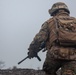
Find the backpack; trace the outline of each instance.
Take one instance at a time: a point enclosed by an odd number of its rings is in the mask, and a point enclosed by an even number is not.
[[[54,18],[55,24],[56,29],[55,29],[57,40],[60,45],[69,46],[75,46],[76,44],[76,19],[72,17],[56,17]]]

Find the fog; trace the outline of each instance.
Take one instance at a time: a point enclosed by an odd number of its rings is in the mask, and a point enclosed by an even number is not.
[[[51,7],[54,4],[52,3],[61,2],[65,2],[69,8],[69,9],[71,13],[70,15],[76,17],[76,10],[74,9],[76,6],[76,1],[74,0],[73,1],[69,0],[0,0],[0,61],[4,61],[5,63],[5,67],[3,68],[13,68],[11,67],[16,66],[20,68],[32,68],[36,69],[39,68],[37,67],[42,68],[42,66],[46,56],[46,52],[43,53],[42,50],[40,53],[39,51],[39,56],[40,56],[42,60],[40,63],[36,58],[30,59],[32,60],[28,59],[19,65],[17,63],[21,60],[27,56],[28,49],[29,45],[33,39],[35,35],[40,29],[42,24],[51,17],[48,12],[48,11]]]

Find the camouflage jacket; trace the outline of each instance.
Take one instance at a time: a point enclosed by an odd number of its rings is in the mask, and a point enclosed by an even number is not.
[[[42,42],[45,42],[45,43],[47,44],[49,40],[49,36],[50,34],[49,33],[50,33],[50,31],[53,27],[52,26],[54,26],[52,22],[55,22],[53,21],[53,18],[51,18],[42,24],[40,31],[35,35],[35,37],[34,37],[33,41],[31,43],[28,50],[32,50],[33,51],[33,50],[37,52],[38,52]],[[51,27],[49,25],[51,23]],[[50,28],[52,28],[50,29]],[[46,43],[47,42],[47,43]],[[48,46],[48,45],[47,46]]]

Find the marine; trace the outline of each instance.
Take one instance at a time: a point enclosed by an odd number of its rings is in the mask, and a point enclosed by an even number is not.
[[[76,20],[75,18],[70,16],[70,12],[66,4],[62,2],[58,2],[54,4],[53,5],[51,8],[50,10],[49,8],[49,13],[51,17],[51,18],[43,23],[40,30],[39,31],[35,36],[33,40],[29,46],[28,50],[28,54],[29,58],[33,58],[34,56],[35,55],[44,48],[48,49],[47,50],[46,58],[44,63],[43,66],[43,71],[47,72],[46,73],[46,75],[57,75],[56,73],[60,67],[61,69],[61,75],[76,75]],[[41,48],[41,45],[44,41],[45,45]]]

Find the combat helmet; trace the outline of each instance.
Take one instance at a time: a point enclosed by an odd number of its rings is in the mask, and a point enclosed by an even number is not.
[[[70,12],[66,4],[62,2],[58,2],[54,4],[53,5],[51,9],[49,9],[49,13],[52,17],[53,16],[55,12],[61,9],[62,9],[66,10],[70,15]]]

